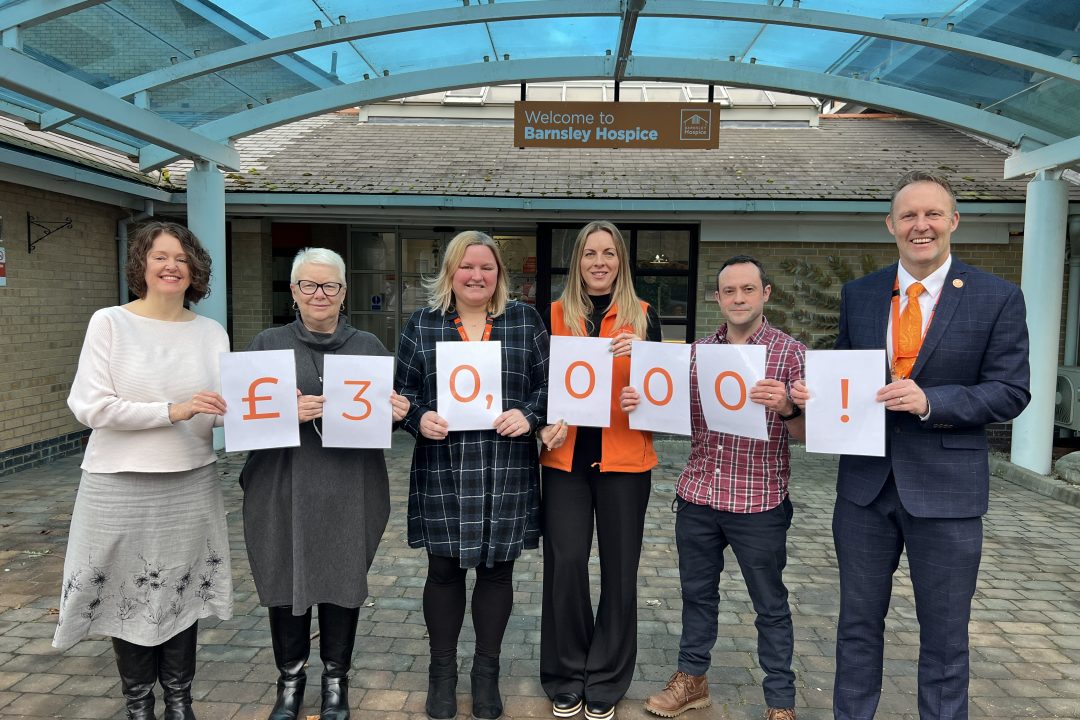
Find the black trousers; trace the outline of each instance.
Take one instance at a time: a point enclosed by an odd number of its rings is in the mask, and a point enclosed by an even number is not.
[[[566,472],[545,467],[542,484],[544,563],[540,674],[543,687],[549,697],[572,691],[594,702],[617,703],[627,691],[635,669],[637,645],[637,574],[646,514],[651,488],[651,472],[635,473],[600,472],[596,467],[580,472]],[[601,591],[595,619],[592,609],[588,566],[595,524],[601,575]]]
[[[433,657],[447,657],[456,655],[458,640],[464,619],[466,604],[466,569],[458,567],[459,559],[429,555],[428,577],[424,587],[423,606],[425,621],[428,628],[431,653]],[[475,568],[476,578],[471,602],[476,654],[491,657],[499,657],[503,638],[513,605],[512,575],[515,561],[496,562],[491,569],[481,564]]]

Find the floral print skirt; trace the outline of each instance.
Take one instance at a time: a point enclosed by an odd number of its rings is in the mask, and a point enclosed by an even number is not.
[[[213,615],[225,620],[232,616],[232,581],[224,504],[215,463],[189,471],[170,473],[125,473],[99,474],[83,472],[73,511],[53,646],[64,650],[89,635],[117,637],[144,646],[158,645],[191,626],[196,620]]]

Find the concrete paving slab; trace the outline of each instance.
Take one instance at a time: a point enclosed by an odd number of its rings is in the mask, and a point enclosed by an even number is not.
[[[984,555],[971,625],[973,718],[1080,718],[1080,510],[1011,482],[993,479],[990,512],[985,519]],[[70,457],[0,479],[0,718],[123,718],[118,682],[108,640],[91,638],[62,653],[50,648],[71,510],[79,480],[78,458]],[[422,551],[407,548],[404,538],[411,440],[398,433],[388,454],[393,512],[370,575],[371,599],[360,615],[350,702],[357,720],[421,720],[426,692],[426,634],[420,601],[426,566]],[[789,542],[788,581],[795,621],[799,720],[830,719],[835,627],[839,597],[831,528],[836,458],[793,451],[792,498],[795,511]],[[219,465],[229,518],[236,615],[229,621],[210,619],[200,623],[199,669],[195,682],[196,712],[202,720],[264,720],[273,701],[275,676],[265,609],[259,608],[243,541],[240,491],[236,482],[243,455],[224,455]],[[671,505],[682,458],[679,442],[660,443],[663,464],[655,472],[639,577],[638,665],[632,686],[616,712],[622,720],[646,720],[641,700],[661,688],[674,669],[678,648],[681,607]],[[722,603],[710,677],[714,706],[684,714],[685,720],[757,720],[763,713],[753,616],[736,562],[730,556],[720,588]],[[538,680],[542,553],[529,550],[515,566],[515,608],[504,646],[502,686],[508,720],[552,717]],[[887,629],[886,666],[879,720],[915,720],[918,629],[906,563],[900,565]],[[460,645],[459,717],[469,717],[468,677],[473,635],[468,616]],[[317,713],[317,641],[312,655],[307,713]],[[593,559],[594,600],[598,592],[599,566]]]

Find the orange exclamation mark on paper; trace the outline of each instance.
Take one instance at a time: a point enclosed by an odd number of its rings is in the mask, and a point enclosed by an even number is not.
[[[847,410],[848,406],[848,397],[849,379],[840,379],[841,387],[841,394],[842,410]],[[844,423],[849,422],[850,418],[848,414],[843,414],[840,419]]]

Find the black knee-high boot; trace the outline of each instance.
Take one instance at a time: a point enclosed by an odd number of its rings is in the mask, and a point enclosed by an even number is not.
[[[305,666],[310,652],[310,634],[311,610],[300,616],[293,616],[291,607],[268,607],[275,663],[279,671],[277,699],[268,720],[296,720],[302,706],[306,682]]]
[[[471,673],[473,704],[473,717],[482,720],[494,720],[502,716],[503,708],[499,686],[500,660],[498,656],[491,656],[476,654],[473,661],[473,667]]]
[[[351,664],[359,612],[359,608],[347,608],[327,603],[320,603],[318,614],[320,633],[320,654],[324,667],[322,678],[321,720],[348,720],[350,716],[348,697],[348,676]]]
[[[128,720],[155,720],[154,711],[155,699],[153,691],[158,675],[158,646],[141,646],[116,637],[112,638],[117,666],[120,676]]]
[[[195,720],[192,705],[191,689],[196,665],[195,661],[197,642],[197,621],[191,627],[168,640],[159,647],[158,677],[162,687],[165,710],[162,720]]]

